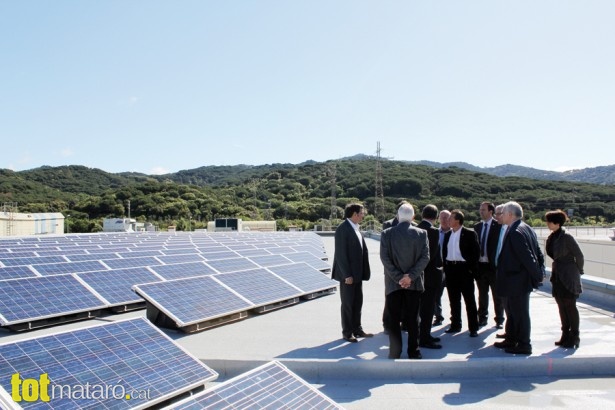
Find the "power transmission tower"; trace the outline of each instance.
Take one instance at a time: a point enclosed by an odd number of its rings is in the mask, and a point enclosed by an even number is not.
[[[337,218],[337,213],[336,190],[336,163],[334,162],[328,166],[327,172],[330,179],[331,189],[331,198],[330,223],[333,224],[333,220]]]
[[[378,140],[377,144],[376,159],[376,172],[375,191],[374,214],[377,220],[381,222],[384,221],[384,203],[383,184],[383,180],[381,158],[380,152],[381,153],[380,143]]]

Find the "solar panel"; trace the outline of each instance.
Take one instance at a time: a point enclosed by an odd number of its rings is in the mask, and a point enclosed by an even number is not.
[[[143,302],[143,299],[132,291],[132,286],[137,284],[155,282],[162,280],[145,267],[133,268],[121,269],[83,273],[77,275],[108,302],[112,306]]]
[[[284,281],[263,268],[245,271],[215,275],[215,278],[229,287],[251,302],[255,305],[263,305],[273,303],[279,301],[301,296],[301,290]]]
[[[32,265],[32,268],[42,275],[45,276],[61,274],[95,271],[106,269],[106,267],[99,261],[84,261],[82,262],[69,262],[49,264],[40,264]]]
[[[291,253],[284,254],[285,257],[294,262],[304,262],[316,269],[322,271],[331,269],[331,266],[325,261],[320,258],[315,256],[308,252],[297,252]]]
[[[139,257],[135,258],[115,259],[106,259],[101,261],[111,269],[117,269],[135,267],[141,267],[159,265],[162,263],[154,257]]]
[[[4,257],[0,258],[0,263],[4,264],[4,266],[16,266],[37,264],[48,263],[52,263],[65,262],[68,260],[62,256],[42,256],[40,257],[12,258],[6,258]]]
[[[211,275],[192,278],[134,286],[133,289],[140,295],[174,320],[178,327],[183,327],[190,324],[250,309],[253,305],[217,281]]]
[[[201,255],[207,260],[214,260],[234,258],[239,258],[240,256],[239,254],[233,251],[228,250],[226,251],[220,251],[212,252],[204,250],[201,250]]]
[[[0,281],[0,325],[3,326],[26,322],[31,322],[43,318],[89,311],[104,308],[104,303],[100,300],[72,275],[58,275]]]
[[[123,409],[149,407],[201,387],[218,376],[216,372],[191,355],[143,318],[137,318],[0,345],[0,374],[8,376],[0,378],[0,407],[58,409],[100,409],[104,408]],[[32,386],[35,381],[38,391],[30,391],[25,385]],[[11,397],[22,398],[18,404]]]
[[[273,361],[221,383],[210,389],[206,390],[172,405],[168,409],[307,409],[322,410],[343,409],[342,407],[292,372],[277,361]]]
[[[271,266],[282,265],[291,263],[290,260],[281,255],[267,255],[263,256],[252,256],[247,258],[259,265],[264,267]]]
[[[90,261],[95,260],[112,259],[116,259],[120,258],[118,254],[114,253],[106,252],[104,253],[93,253],[81,255],[68,255],[67,258],[71,261],[75,262],[80,261]]]
[[[209,275],[218,273],[202,262],[190,262],[188,263],[182,263],[166,265],[162,265],[150,267],[151,270],[153,270],[161,276],[168,280],[172,280],[197,276]]]
[[[17,266],[13,267],[0,267],[0,280],[13,279],[20,278],[33,277],[38,276],[27,266]]]
[[[294,263],[296,264],[285,265],[266,268],[296,286],[306,293],[315,292],[328,289],[335,288],[338,283],[305,263]]]
[[[206,263],[220,273],[224,273],[252,269],[260,267],[254,263],[246,258],[237,257],[233,259],[209,260]]]
[[[191,254],[169,255],[156,257],[161,261],[166,264],[180,263],[189,262],[201,262],[205,259],[198,254],[195,253]]]

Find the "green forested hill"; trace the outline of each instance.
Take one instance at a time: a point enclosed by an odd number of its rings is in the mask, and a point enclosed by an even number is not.
[[[545,211],[558,208],[574,210],[573,223],[613,223],[615,219],[615,186],[513,177],[500,177],[481,172],[453,167],[435,167],[398,161],[382,161],[382,169],[385,212],[381,215],[372,215],[375,208],[376,160],[368,157],[362,159],[346,159],[320,163],[220,166],[208,166],[160,176],[127,173],[113,174],[80,166],[45,167],[19,172],[0,170],[0,202],[18,202],[19,212],[62,212],[71,215],[71,232],[99,230],[102,217],[122,216],[127,214],[129,200],[131,216],[160,225],[176,224],[179,229],[200,227],[217,217],[238,217],[248,220],[276,219],[281,229],[290,224],[299,225],[306,229],[331,217],[332,192],[335,192],[335,216],[339,219],[347,202],[359,200],[365,203],[372,214],[366,220],[377,224],[393,216],[396,203],[402,198],[410,200],[419,211],[426,203],[434,203],[441,209],[461,208],[465,213],[468,223],[478,220],[479,203],[485,200],[497,203],[515,200],[523,205],[529,223],[538,224]]]

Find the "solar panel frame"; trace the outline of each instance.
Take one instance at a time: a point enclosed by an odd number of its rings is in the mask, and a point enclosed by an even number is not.
[[[197,276],[212,275],[217,273],[214,269],[210,267],[203,262],[190,262],[186,263],[182,263],[153,266],[148,268],[167,280],[171,280],[187,278]]]
[[[169,406],[164,410],[209,409],[302,409],[325,410],[342,410],[342,407],[277,361],[271,361],[252,370],[241,374]]]
[[[41,374],[47,373],[52,386],[84,386],[88,385],[121,386],[121,398],[76,394],[57,397],[46,403],[42,401],[19,403],[25,408],[94,408],[141,409],[160,403],[199,387],[216,378],[219,375],[143,318],[135,318],[8,343],[0,345],[0,374],[10,374],[19,373],[22,379],[39,379]],[[11,377],[0,379],[0,390],[11,408],[17,403],[10,401]],[[126,401],[125,393],[146,392],[151,396],[133,396]]]
[[[174,321],[179,328],[184,327],[207,320],[222,317],[227,315],[245,311],[255,307],[254,305],[218,281],[211,275],[133,286],[134,291]]]
[[[251,269],[258,268],[259,266],[247,258],[237,257],[238,258],[225,259],[207,260],[206,264],[211,267],[215,270],[220,273],[226,273]]]
[[[10,267],[0,267],[0,280],[4,280],[22,278],[41,276],[35,272],[31,270],[29,266],[12,266]]]
[[[94,260],[90,261],[68,262],[49,264],[39,264],[31,265],[32,268],[41,275],[44,276],[73,273],[87,272],[108,269],[99,261]]]
[[[44,276],[0,281],[0,326],[8,326],[21,323],[33,322],[41,319],[103,309],[107,306],[72,274],[62,275]]]
[[[249,301],[257,307],[301,296],[303,294],[302,290],[296,287],[274,274],[264,268],[259,268],[246,271],[234,272],[215,275],[214,278],[233,290]]]
[[[146,267],[131,268],[80,273],[76,276],[83,281],[105,301],[109,307],[117,306],[141,302],[144,300],[131,289],[133,285],[144,283],[158,282],[162,280],[159,276],[152,272]]]
[[[300,289],[306,294],[322,291],[334,288],[336,287],[338,283],[314,268],[305,263],[293,263],[293,264],[268,267],[267,269],[289,282]]]

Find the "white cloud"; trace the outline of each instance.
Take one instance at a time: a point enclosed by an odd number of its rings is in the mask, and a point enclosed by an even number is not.
[[[151,169],[150,168],[149,174],[152,175],[159,175],[168,174],[170,171],[164,167],[158,166]]]

